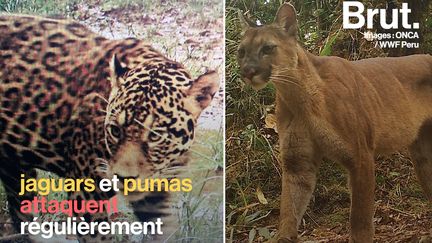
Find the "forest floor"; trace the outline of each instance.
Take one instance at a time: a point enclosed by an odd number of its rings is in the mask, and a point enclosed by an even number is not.
[[[374,217],[375,231],[374,242],[422,242],[420,243],[432,242],[432,205],[425,199],[415,175],[413,168],[412,163],[408,157],[402,154],[396,154],[388,158],[380,158],[377,162],[376,174],[377,186],[375,192],[375,213]],[[314,240],[322,240],[318,242],[348,242],[349,236],[348,232],[349,206],[348,196],[342,201],[338,201],[338,191],[325,191],[325,187],[318,187],[322,194],[321,204],[332,204],[333,212],[329,213],[322,209],[313,206],[310,213],[305,216],[309,219],[309,224],[304,226],[302,230],[305,239]],[[315,205],[318,205],[316,198]]]
[[[390,157],[378,159],[376,168],[375,213],[374,217],[375,231],[374,242],[427,243],[432,242],[432,205],[426,200],[416,179],[412,164],[409,158],[403,154],[396,154]],[[350,201],[349,192],[346,185],[347,180],[344,171],[337,165],[333,163],[325,163],[321,169],[316,189],[308,209],[304,216],[299,232],[302,241],[309,242],[349,242],[349,213]],[[254,222],[253,226],[243,220],[236,219],[240,224],[230,226],[231,232],[227,232],[228,238],[235,242],[251,242],[251,234],[254,242],[264,242],[275,234],[278,225],[279,211],[279,200],[280,188],[274,184],[280,183],[280,176],[272,176],[273,185],[267,190],[264,186],[254,193],[257,197],[248,201],[248,205],[237,209],[236,213],[232,215],[233,221],[235,216],[242,215],[246,210],[249,217],[248,222]],[[273,171],[272,175],[278,175],[277,171]]]

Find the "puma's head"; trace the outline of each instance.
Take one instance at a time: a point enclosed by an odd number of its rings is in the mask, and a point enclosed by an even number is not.
[[[263,26],[259,26],[239,15],[242,22],[243,34],[239,47],[237,56],[240,69],[241,76],[243,80],[257,90],[264,88],[271,78],[278,73],[280,68],[286,69],[295,68],[297,65],[297,56],[296,52],[297,44],[297,25],[296,12],[293,6],[289,3],[285,3],[280,7],[272,24]]]

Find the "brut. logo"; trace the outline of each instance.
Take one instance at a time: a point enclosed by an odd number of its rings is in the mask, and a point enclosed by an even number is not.
[[[402,3],[402,7],[399,9],[392,9],[392,14],[390,23],[386,22],[387,16],[386,9],[367,9],[366,14],[366,18],[362,15],[365,9],[364,5],[360,2],[356,1],[347,1],[343,3],[343,28],[348,29],[358,29],[364,26],[366,21],[367,29],[373,29],[373,19],[375,15],[379,15],[379,21],[381,28],[386,29],[398,29],[399,19],[399,15],[401,18],[401,23],[403,28],[408,29],[419,29],[419,23],[413,23],[412,26],[409,22],[409,14],[411,13],[411,9],[408,8],[408,3]],[[356,9],[356,11],[350,11],[351,7]]]

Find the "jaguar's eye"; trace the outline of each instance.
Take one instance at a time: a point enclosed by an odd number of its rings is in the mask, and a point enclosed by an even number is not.
[[[238,56],[239,58],[243,58],[245,56],[245,52],[244,48],[240,48],[238,51]]]
[[[150,132],[148,140],[149,138],[150,142],[155,142],[159,140],[160,139],[160,135],[155,132],[151,131],[153,132]]]
[[[277,45],[266,45],[262,47],[261,51],[264,55],[268,55],[272,53],[276,46]]]
[[[118,126],[114,125],[110,125],[109,128],[110,133],[112,137],[116,139],[120,139],[121,135],[121,130]]]

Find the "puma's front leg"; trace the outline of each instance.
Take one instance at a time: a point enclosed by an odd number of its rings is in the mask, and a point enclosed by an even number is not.
[[[316,184],[316,176],[321,159],[315,152],[312,141],[309,138],[309,136],[301,136],[297,133],[293,133],[281,140],[282,174],[282,188],[281,199],[280,218],[279,233],[277,238],[279,242],[298,242],[297,233],[298,227],[305,212]]]
[[[374,229],[373,225],[374,205],[374,192],[375,186],[374,163],[373,155],[362,155],[348,168],[350,176],[351,201],[350,224],[351,230],[350,243],[366,243],[373,242]]]

